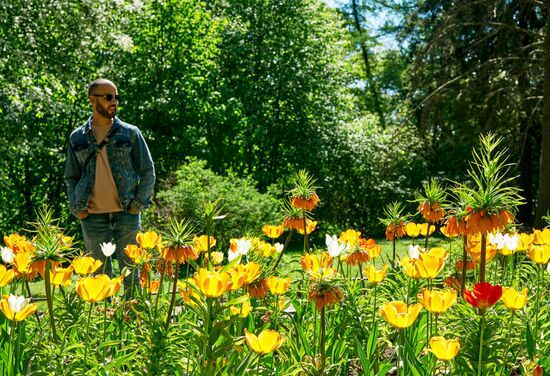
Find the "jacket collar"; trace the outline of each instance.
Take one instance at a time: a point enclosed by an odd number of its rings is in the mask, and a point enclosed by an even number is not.
[[[88,119],[84,126],[83,133],[89,133],[91,130],[91,123],[93,116],[91,115]],[[113,122],[112,127],[116,129],[117,128],[119,127],[121,122],[119,118],[115,116]]]

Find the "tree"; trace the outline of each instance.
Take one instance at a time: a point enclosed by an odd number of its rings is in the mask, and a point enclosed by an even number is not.
[[[413,61],[411,68],[410,94],[419,129],[427,135],[426,148],[431,151],[431,170],[436,171],[446,171],[453,177],[462,178],[467,153],[473,146],[474,135],[491,130],[506,138],[513,159],[517,164],[516,170],[520,177],[519,182],[527,203],[518,214],[518,219],[526,224],[533,224],[533,219],[539,163],[542,116],[542,85],[544,81],[543,54],[541,47],[544,37],[546,7],[540,3],[515,0],[507,2],[492,1],[454,2],[423,1],[414,11],[410,5],[417,2],[405,2],[407,24],[404,35],[409,43]]]

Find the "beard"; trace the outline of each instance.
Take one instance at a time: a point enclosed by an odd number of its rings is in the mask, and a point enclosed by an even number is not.
[[[116,113],[116,107],[108,106],[103,106],[98,102],[96,102],[96,111],[101,115],[106,118],[111,119],[115,117]]]

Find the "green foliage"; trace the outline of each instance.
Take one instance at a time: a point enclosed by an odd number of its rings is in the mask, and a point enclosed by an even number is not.
[[[200,209],[203,202],[213,202],[220,198],[226,218],[214,222],[213,234],[227,247],[230,238],[237,238],[247,234],[259,234],[263,224],[279,221],[278,202],[272,194],[262,194],[257,191],[250,179],[242,179],[232,175],[225,177],[216,174],[211,170],[207,168],[204,161],[191,160],[186,164],[181,166],[174,174],[173,180],[163,189],[158,192],[156,200],[156,212],[150,211],[144,215],[145,226],[163,226],[164,219],[168,217],[189,219],[197,228],[200,233],[206,231],[201,220]]]

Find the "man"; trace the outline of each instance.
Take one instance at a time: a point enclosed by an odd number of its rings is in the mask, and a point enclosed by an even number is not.
[[[88,90],[89,99],[93,113],[86,123],[75,130],[70,134],[65,169],[65,180],[68,191],[69,205],[71,213],[80,219],[86,250],[95,258],[106,263],[105,270],[108,275],[112,276],[112,263],[102,252],[100,244],[114,240],[116,247],[115,253],[121,270],[125,267],[132,267],[132,262],[123,249],[129,244],[136,244],[136,235],[140,225],[140,211],[149,205],[155,181],[155,174],[153,162],[144,138],[137,127],[123,122],[115,116],[119,100],[119,95],[116,87],[110,80],[98,79],[91,83]],[[130,286],[138,286],[138,275],[136,270],[133,276],[126,276],[124,280],[125,297],[133,296]]]

